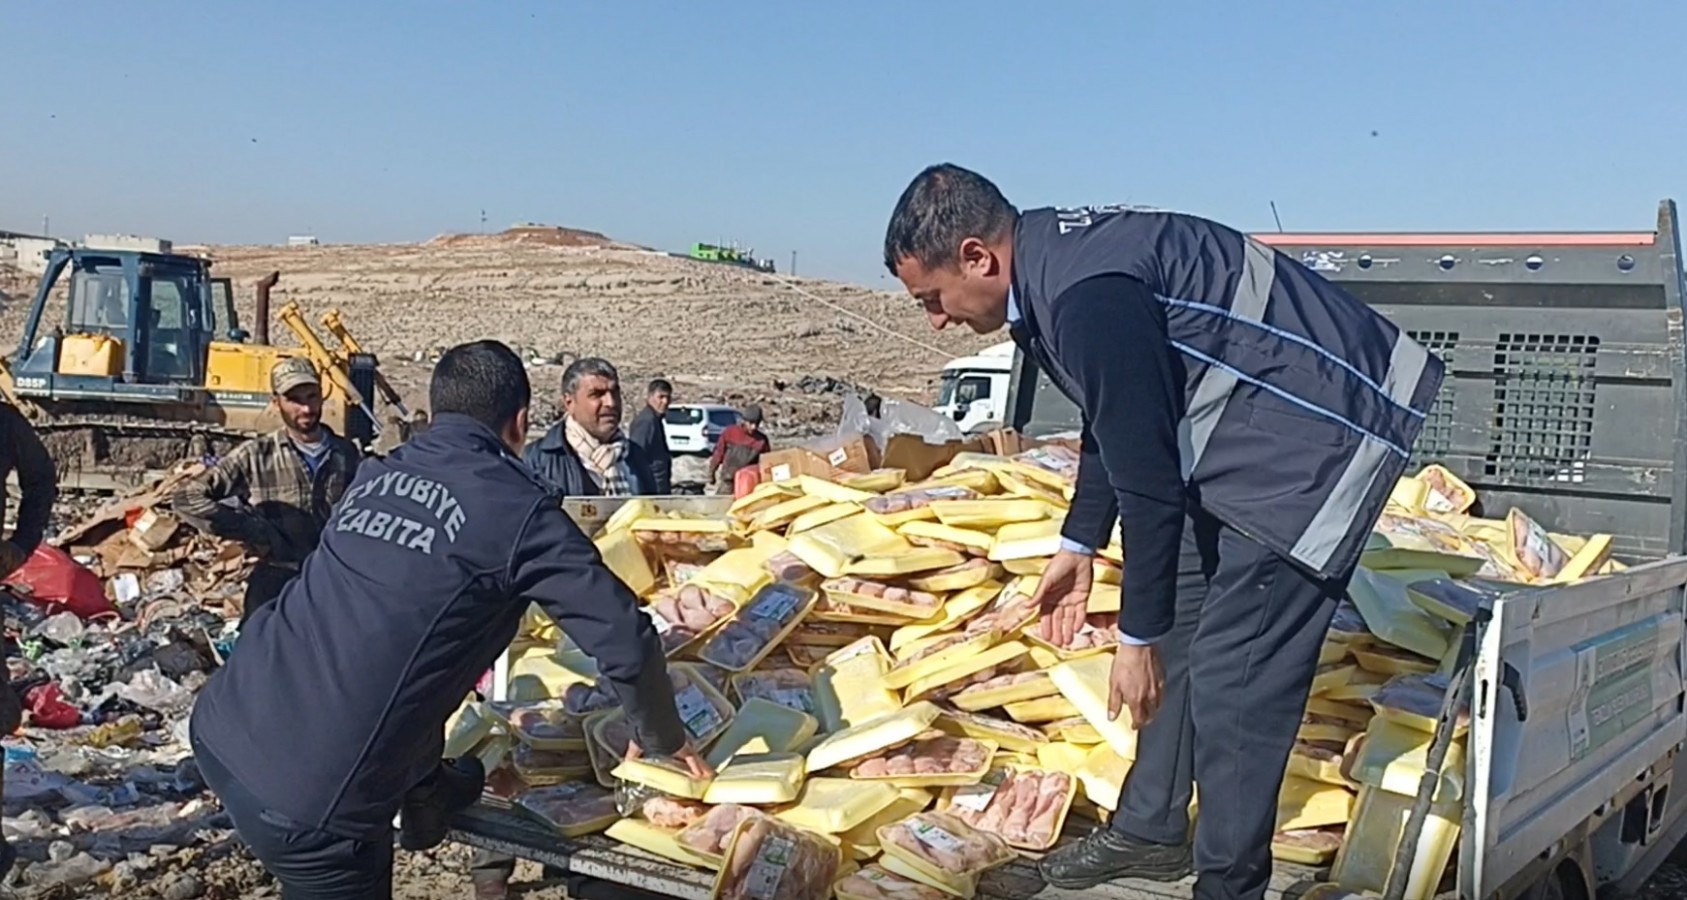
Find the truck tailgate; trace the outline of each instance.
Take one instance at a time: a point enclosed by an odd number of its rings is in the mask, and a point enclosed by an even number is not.
[[[1687,739],[1687,718],[1683,712],[1683,598],[1687,580],[1687,559],[1674,557],[1583,583],[1518,592],[1494,603],[1493,618],[1482,633],[1475,669],[1467,814],[1460,859],[1463,896],[1490,897],[1564,837],[1567,829],[1610,808],[1645,773]],[[1636,840],[1633,851],[1641,852],[1647,840]]]
[[[596,835],[567,840],[506,807],[483,802],[460,815],[453,824],[451,840],[553,865],[574,874],[631,887],[651,894],[695,900],[708,900],[715,873],[673,863]],[[1093,900],[1150,900],[1191,898],[1192,879],[1170,884],[1136,881],[1111,883],[1083,892],[1062,890],[1047,886],[1037,874],[1034,861],[1021,860],[986,874],[980,886],[977,900]],[[1277,862],[1267,894],[1268,898],[1296,897],[1311,885],[1320,870]],[[1080,820],[1067,828],[1067,839],[1082,835],[1093,823]]]

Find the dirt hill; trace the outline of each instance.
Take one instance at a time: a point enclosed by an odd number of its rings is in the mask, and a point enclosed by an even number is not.
[[[276,307],[296,299],[313,323],[330,307],[339,307],[352,331],[375,353],[414,406],[424,406],[427,374],[440,349],[478,337],[501,339],[532,360],[536,393],[554,399],[562,364],[579,356],[603,356],[619,366],[633,403],[637,385],[659,375],[676,382],[681,401],[762,402],[776,435],[812,431],[834,420],[841,390],[851,383],[904,399],[929,398],[942,362],[990,343],[966,332],[933,333],[907,296],[684,259],[619,243],[591,232],[533,225],[494,235],[450,235],[413,245],[211,246],[200,251],[214,260],[214,273],[233,277],[244,321],[251,322],[255,281],[272,270],[282,274],[272,296]],[[18,283],[13,301],[0,311],[0,342],[11,346],[27,313],[28,279],[0,279]],[[869,322],[908,336],[941,352],[889,336]],[[273,339],[291,345],[292,335],[272,322]]]

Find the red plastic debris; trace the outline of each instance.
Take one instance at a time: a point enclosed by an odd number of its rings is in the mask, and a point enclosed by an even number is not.
[[[76,727],[81,724],[81,710],[66,702],[59,687],[50,683],[33,687],[25,695],[25,704],[30,714],[30,724],[34,727],[49,729],[67,729]]]
[[[118,612],[106,595],[102,581],[95,573],[78,563],[61,549],[42,543],[30,556],[24,565],[1,583],[20,587],[29,600],[48,608],[61,607],[72,612],[85,621],[118,616]]]

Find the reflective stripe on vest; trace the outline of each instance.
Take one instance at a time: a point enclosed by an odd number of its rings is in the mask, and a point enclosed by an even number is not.
[[[1293,558],[1321,570],[1354,526],[1354,519],[1371,489],[1381,466],[1383,456],[1395,449],[1371,435],[1364,435],[1359,446],[1334,486],[1292,550]],[[1428,353],[1424,347],[1400,332],[1395,341],[1383,387],[1390,400],[1402,406],[1409,404],[1428,362]]]

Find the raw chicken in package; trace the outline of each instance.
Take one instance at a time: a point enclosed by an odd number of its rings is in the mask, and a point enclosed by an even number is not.
[[[839,848],[813,833],[766,818],[753,818],[739,824],[733,834],[715,884],[713,896],[722,900],[816,900],[827,895],[842,863],[842,855]]]
[[[678,588],[661,591],[655,595],[645,609],[661,639],[664,651],[670,657],[677,655],[732,616],[738,608],[729,598],[710,591],[696,584],[688,584]]]
[[[699,659],[730,672],[744,672],[752,669],[770,654],[787,635],[808,615],[816,600],[815,591],[786,583],[775,583],[762,588],[734,618],[716,632],[697,653]]]
[[[891,872],[943,890],[955,896],[972,899],[976,894],[979,876],[988,869],[1001,865],[1014,857],[1014,851],[999,837],[976,829],[956,817],[942,813],[926,811],[880,830],[881,865]]]
[[[939,802],[938,809],[982,831],[999,836],[1011,846],[1028,851],[1043,851],[1052,847],[1058,838],[1077,791],[1078,781],[1068,773],[1025,767],[1000,767],[990,770],[978,784],[950,789]]]

